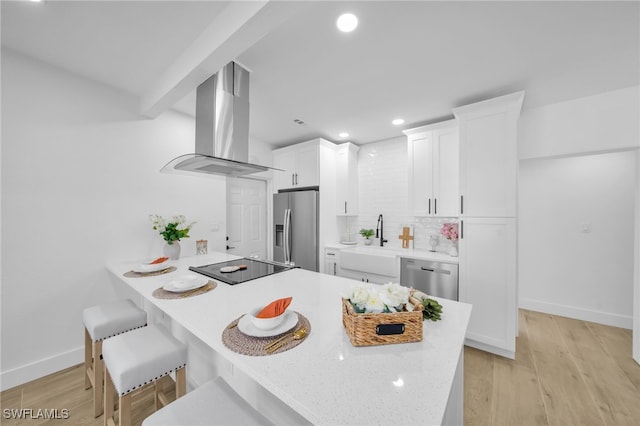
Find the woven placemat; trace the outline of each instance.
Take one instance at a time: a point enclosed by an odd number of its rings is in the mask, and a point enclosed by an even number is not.
[[[155,297],[159,299],[177,299],[186,298],[203,294],[215,289],[217,286],[217,282],[209,280],[207,284],[197,289],[188,291],[183,293],[177,293],[164,290],[162,287],[156,289],[152,294]]]
[[[150,277],[160,275],[176,271],[177,269],[176,267],[172,266],[171,267],[161,270],[148,273],[146,273],[136,272],[132,270],[127,272],[122,275],[125,277],[131,278]]]
[[[226,327],[222,334],[222,341],[229,349],[237,353],[254,356],[260,356],[271,355],[287,351],[302,343],[308,336],[311,332],[311,328],[309,320],[303,315],[298,312],[294,311],[298,316],[298,323],[293,329],[275,336],[265,337],[256,337],[245,335],[238,329],[237,324],[241,317],[234,320]],[[296,331],[303,327],[307,328],[307,336],[305,339],[297,340],[290,339],[281,347],[272,353],[268,353],[264,350],[264,346],[276,340],[285,334]]]

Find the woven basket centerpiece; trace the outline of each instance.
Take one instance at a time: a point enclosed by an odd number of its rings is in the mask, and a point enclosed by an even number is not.
[[[368,346],[423,341],[423,306],[417,299],[410,297],[407,306],[414,309],[410,311],[406,310],[392,313],[357,313],[354,307],[348,299],[342,298],[342,314],[343,324],[351,342],[355,346]]]

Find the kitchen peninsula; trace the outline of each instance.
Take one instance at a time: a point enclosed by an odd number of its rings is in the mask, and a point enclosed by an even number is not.
[[[171,300],[155,298],[152,292],[178,276],[190,273],[188,267],[233,260],[239,257],[218,252],[171,261],[177,270],[171,273],[141,278],[127,278],[122,275],[141,262],[121,262],[108,265],[115,291],[120,297],[129,297],[149,312],[150,323],[161,322],[189,346],[189,362],[187,369],[189,388],[200,385],[213,376],[220,374],[251,404],[273,422],[279,424],[441,424],[462,424],[463,343],[471,311],[470,305],[439,298],[444,310],[443,319],[438,322],[425,321],[423,342],[364,347],[352,346],[343,328],[341,313],[341,298],[358,281],[297,269],[289,270],[232,286],[219,281],[215,290],[196,296]],[[233,352],[222,343],[221,335],[228,324],[254,307],[266,305],[269,301],[288,296],[294,297],[289,308],[304,315],[311,323],[311,332],[304,342],[288,351],[268,356],[248,356]]]

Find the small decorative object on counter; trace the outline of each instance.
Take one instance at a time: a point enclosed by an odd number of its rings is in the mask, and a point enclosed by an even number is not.
[[[365,238],[364,243],[366,245],[371,245],[372,241],[371,238],[374,234],[375,233],[373,229],[364,229],[364,228],[359,231],[360,235],[361,235]]]
[[[429,242],[431,246],[431,252],[436,252],[436,247],[438,246],[439,242],[439,236],[437,235],[430,235],[429,240]]]
[[[414,238],[410,233],[410,228],[408,227],[403,227],[403,229],[402,234],[397,237],[401,240],[402,240],[402,248],[409,248],[409,242],[413,240],[414,240]]]
[[[207,240],[197,240],[196,243],[196,254],[199,255],[206,255],[208,251],[208,250],[207,246],[208,242]]]
[[[390,283],[383,286],[365,285],[355,287],[347,298],[342,298],[343,308],[342,316],[344,326],[351,342],[355,346],[366,346],[422,341],[423,337],[423,316],[422,312],[423,306],[418,300],[410,301],[410,289],[396,284]]]
[[[164,248],[164,254],[174,261],[180,257],[180,247],[179,242],[181,238],[188,238],[189,229],[196,223],[192,221],[189,225],[183,226],[186,222],[186,219],[184,215],[174,215],[169,222],[161,216],[152,213],[149,218],[153,225],[153,229],[158,231],[159,233],[167,243]]]
[[[441,315],[443,310],[442,306],[435,300],[430,298],[424,293],[420,291],[412,289],[411,293],[411,297],[414,298],[422,304],[424,308],[422,312],[423,312],[423,317],[425,320],[438,321],[441,319]]]
[[[454,257],[458,257],[458,251],[457,242],[459,237],[458,230],[458,223],[444,223],[441,229],[441,234],[446,238],[451,240],[451,247],[448,252],[450,256]]]

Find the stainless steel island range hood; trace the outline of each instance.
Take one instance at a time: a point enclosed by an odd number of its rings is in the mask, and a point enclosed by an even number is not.
[[[249,72],[236,63],[232,62],[198,86],[196,96],[196,130],[195,153],[182,155],[172,160],[162,168],[160,172],[188,172],[221,175],[236,177],[270,170],[269,167],[248,163],[249,105]]]

